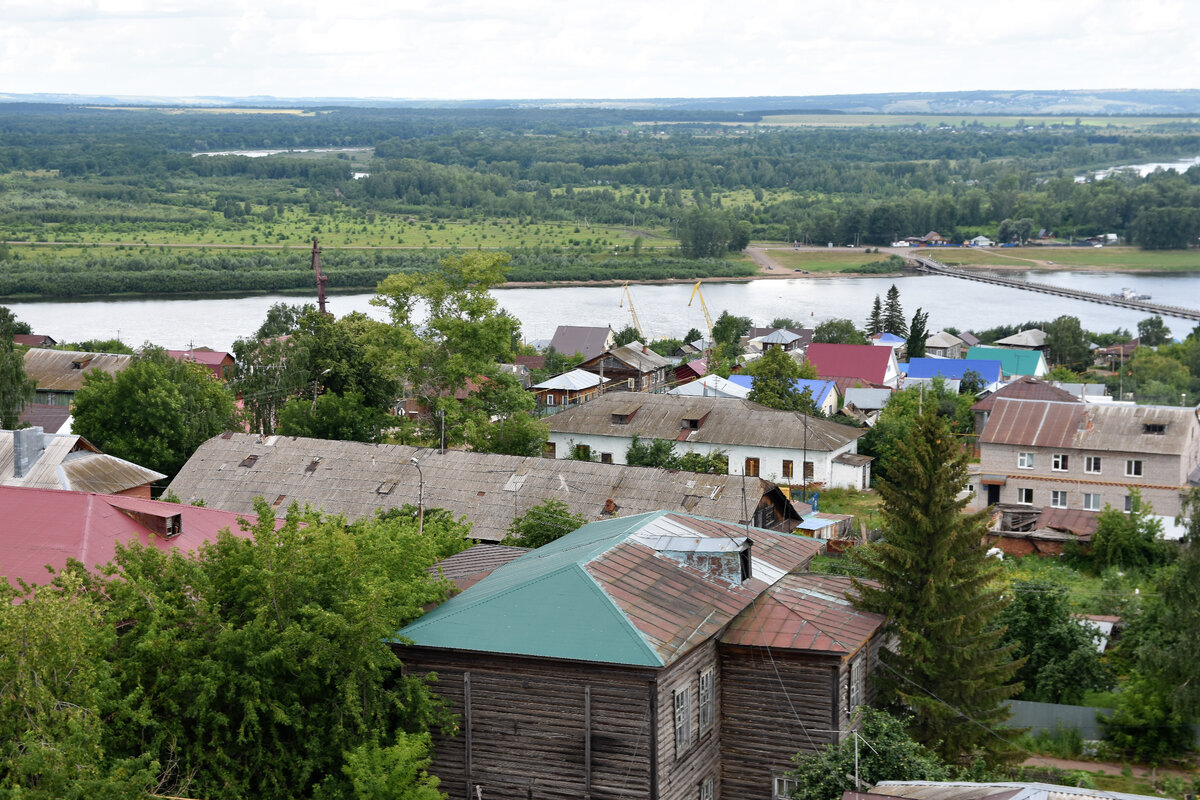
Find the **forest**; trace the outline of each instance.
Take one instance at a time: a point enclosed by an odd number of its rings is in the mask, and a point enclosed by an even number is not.
[[[75,296],[116,293],[285,290],[309,284],[302,247],[321,238],[333,286],[362,289],[397,270],[426,268],[438,258],[425,250],[501,248],[515,253],[512,280],[592,280],[749,274],[745,259],[721,256],[747,240],[879,245],[936,230],[951,241],[1033,228],[1074,240],[1111,233],[1147,249],[1191,247],[1200,233],[1200,169],[1077,180],[1086,170],[1191,157],[1200,153],[1200,125],[1169,118],[1098,126],[1044,116],[1007,129],[946,116],[942,124],[787,127],[760,124],[761,115],[695,111],[576,109],[314,109],[302,113],[214,114],[22,104],[0,105],[0,224],[1,296]],[[690,240],[699,219],[728,232],[713,248]],[[253,149],[292,150],[262,157],[192,154]],[[687,265],[685,258],[718,256],[705,265]]]

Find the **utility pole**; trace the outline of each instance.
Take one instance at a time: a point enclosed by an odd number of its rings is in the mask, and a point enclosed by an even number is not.
[[[322,315],[327,314],[326,303],[325,285],[328,281],[328,276],[323,275],[320,268],[318,240],[314,237],[313,241],[311,267],[314,271],[317,285],[319,310]]]

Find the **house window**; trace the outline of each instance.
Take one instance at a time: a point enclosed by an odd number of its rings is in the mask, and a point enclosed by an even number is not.
[[[793,462],[790,460],[783,460],[782,465],[781,474],[783,478],[793,478]]]
[[[1018,468],[1023,469],[1032,469],[1034,466],[1034,452],[1018,452]]]
[[[809,481],[814,478],[814,462],[810,461],[804,461],[804,480]]]
[[[1051,493],[1051,506],[1055,508],[1067,508],[1067,492],[1063,491],[1053,490]]]
[[[700,426],[700,419],[696,418],[685,418],[681,420],[681,428],[684,429],[697,430]]]
[[[609,464],[613,464],[613,457],[612,453],[600,453],[600,459],[601,463]]]
[[[674,709],[675,746],[677,755],[681,754],[687,750],[691,744],[690,711],[690,692],[688,686],[674,691],[673,699]]]
[[[1084,510],[1099,511],[1101,507],[1099,493],[1085,493],[1083,496],[1083,506]]]
[[[847,692],[847,700],[846,715],[850,716],[855,708],[861,705],[864,685],[863,666],[864,659],[861,654],[851,662]]]
[[[1085,458],[1085,472],[1092,474],[1101,474],[1101,457],[1093,456],[1089,456]]]
[[[772,800],[791,800],[792,796],[799,788],[799,780],[781,775],[775,775],[773,781],[773,789]]]
[[[1125,475],[1128,477],[1142,477],[1143,473],[1143,461],[1139,459],[1128,459],[1126,462]]]
[[[545,396],[545,405],[552,406],[556,405],[556,396],[552,393],[547,393]]]
[[[699,731],[701,735],[713,727],[714,720],[714,669],[710,667],[699,673],[698,709],[699,717]]]
[[[611,423],[615,425],[624,425],[628,424],[630,416],[629,414],[611,414]]]
[[[547,441],[549,442],[544,443],[542,447],[542,456],[546,458],[556,458],[556,443]]]
[[[748,458],[745,459],[744,475],[754,477],[759,476],[760,459],[756,458]]]
[[[574,448],[574,458],[578,460],[591,460],[591,451],[589,445],[581,444],[576,444]]]
[[[1131,513],[1132,509],[1132,496],[1127,494],[1124,498],[1124,511],[1127,513]]]
[[[1033,488],[1017,488],[1017,504],[1032,505],[1033,503]]]
[[[1148,423],[1143,425],[1143,434],[1152,435],[1165,435],[1167,427],[1167,424],[1157,423]]]
[[[1068,454],[1054,454],[1052,458],[1052,470],[1057,471],[1067,471],[1069,467],[1069,458]]]
[[[715,781],[712,776],[707,777],[699,784],[698,791],[699,800],[714,800],[714,789]]]

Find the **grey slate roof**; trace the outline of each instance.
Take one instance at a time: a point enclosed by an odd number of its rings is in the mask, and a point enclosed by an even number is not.
[[[27,376],[35,381],[39,390],[76,391],[82,387],[84,375],[88,370],[99,369],[110,374],[114,374],[126,368],[134,357],[130,355],[36,349],[27,350],[24,356],[24,366]]]
[[[81,436],[44,434],[45,449],[24,476],[14,478],[13,431],[0,430],[0,485],[114,494],[164,479],[165,475],[125,460],[101,452]]]
[[[500,541],[513,518],[547,499],[558,499],[589,520],[606,518],[605,505],[611,498],[617,516],[660,510],[693,513],[734,522],[742,519],[741,476],[708,475],[620,465],[454,451],[439,454],[436,449],[291,437],[262,437],[254,434],[232,433],[210,439],[198,449],[169,486],[185,502],[203,499],[209,507],[251,513],[255,496],[263,496],[282,516],[291,502],[306,503],[353,519],[373,514],[377,510],[418,504],[418,473],[409,460],[417,457],[424,477],[424,500],[427,508],[441,507],[471,522],[473,539]],[[761,480],[747,487],[752,509],[763,494],[776,489],[772,483]]]
[[[644,373],[648,373],[664,367],[673,366],[674,362],[648,349],[642,342],[635,341],[628,344],[611,350],[611,356]]]
[[[568,356],[578,353],[589,359],[605,351],[612,332],[611,327],[575,326],[560,325],[556,330],[550,344],[557,352]]]
[[[926,348],[949,348],[959,344],[964,344],[964,340],[958,337],[944,331],[938,331],[926,339]]]
[[[1028,329],[996,341],[994,345],[1002,347],[1035,348],[1044,347],[1046,340],[1046,334],[1039,329]]]
[[[607,394],[590,402],[555,415],[549,422],[550,432],[664,439],[686,443],[691,442],[796,449],[834,451],[862,436],[866,431],[809,416],[806,426],[803,414],[768,408],[743,399],[659,394],[617,392]],[[683,420],[700,420],[699,428],[689,431],[683,424]],[[613,415],[632,415],[626,424],[614,424]]]

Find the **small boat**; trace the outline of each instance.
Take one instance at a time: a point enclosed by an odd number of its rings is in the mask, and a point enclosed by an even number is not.
[[[1138,293],[1129,288],[1123,288],[1120,292],[1111,294],[1112,297],[1125,300],[1152,300],[1151,295]]]

